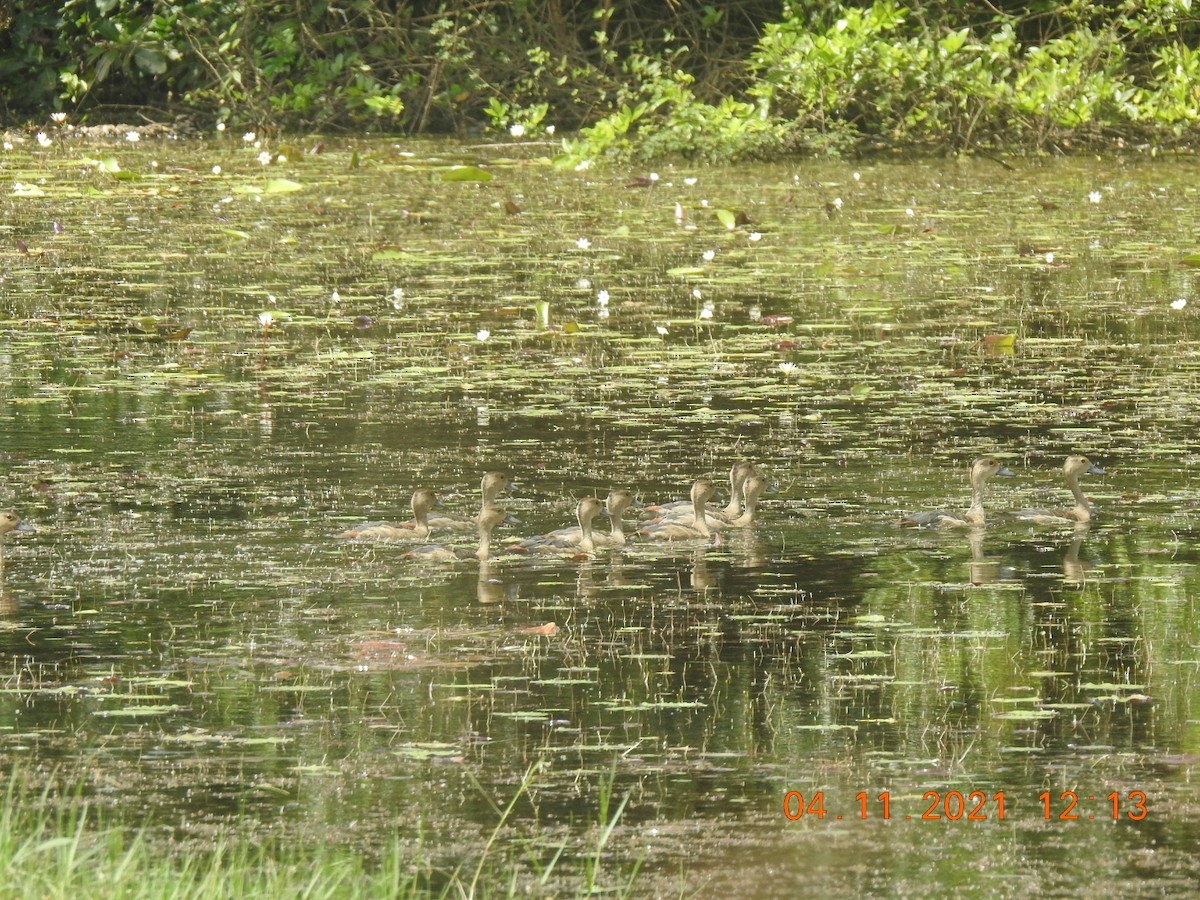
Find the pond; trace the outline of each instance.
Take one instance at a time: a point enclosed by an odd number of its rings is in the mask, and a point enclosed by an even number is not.
[[[178,851],[201,850],[222,827],[299,846],[341,842],[375,858],[399,841],[442,879],[479,868],[493,888],[567,895],[592,886],[644,895],[951,894],[1190,893],[1200,877],[1200,637],[1197,568],[1200,166],[1191,158],[798,161],[769,167],[555,170],[541,145],[449,145],[369,139],[91,142],[55,131],[46,146],[16,134],[0,157],[0,389],[6,505],[38,529],[4,538],[0,755],[27,780],[79,779],[88,800]],[[645,504],[683,497],[699,475],[719,481],[744,457],[772,480],[753,525],[717,540],[631,541],[590,554],[517,555],[506,545],[572,523],[577,499],[627,487]],[[406,519],[414,488],[440,491],[442,512],[473,515],[485,471],[511,474],[492,559],[437,563],[405,557],[408,545],[338,537],[359,521]],[[970,460],[994,454],[1016,475],[989,483],[987,530],[899,528],[907,510],[968,506]],[[1082,482],[1097,511],[1090,527],[1045,527],[1005,518],[1005,511],[1066,502],[1062,459],[1081,452],[1105,470]]]

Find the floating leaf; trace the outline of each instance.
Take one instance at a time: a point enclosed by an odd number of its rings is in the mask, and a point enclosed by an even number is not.
[[[490,173],[478,167],[464,165],[442,170],[440,174],[440,180],[444,182],[489,182],[494,178]]]
[[[270,179],[266,183],[263,189],[263,193],[267,194],[288,193],[303,190],[304,186],[299,183],[289,179]]]
[[[734,211],[726,209],[715,209],[714,212],[719,222],[728,230],[733,231],[737,226],[737,215]]]
[[[864,383],[859,383],[852,386],[850,390],[850,394],[851,398],[857,401],[862,401],[873,392],[873,387]]]

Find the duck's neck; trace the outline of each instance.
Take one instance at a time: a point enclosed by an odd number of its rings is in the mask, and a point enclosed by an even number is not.
[[[747,527],[753,523],[757,507],[758,497],[753,494],[746,495],[746,503],[745,510],[738,516],[731,520],[730,525],[734,527]]]
[[[618,511],[612,515],[611,524],[611,539],[614,544],[622,545],[626,543],[626,537],[623,528],[622,515],[624,511]]]
[[[981,478],[972,481],[972,497],[970,506],[966,512],[964,518],[969,524],[981,526],[985,524],[984,503],[986,480]]]
[[[731,472],[730,479],[731,499],[723,511],[726,518],[732,520],[738,518],[742,513],[742,497],[744,480],[740,480]]]
[[[1073,518],[1081,522],[1087,522],[1091,520],[1092,509],[1090,504],[1080,487],[1078,476],[1071,475],[1067,477],[1067,483],[1070,490],[1075,501],[1075,507],[1073,511]]]
[[[592,552],[594,548],[592,517],[585,515],[580,515],[578,519],[581,531],[581,536],[578,545],[579,549],[585,552]]]
[[[430,527],[428,521],[428,510],[422,505],[418,505],[413,507],[415,526],[413,530],[417,537],[424,539],[428,537],[430,533]]]
[[[480,546],[475,556],[481,561],[489,559],[490,554],[491,527],[486,524],[480,524],[479,531]]]
[[[708,524],[705,505],[705,498],[701,495],[694,497],[693,504],[694,515],[693,528],[699,534],[706,537],[710,536],[712,532]]]

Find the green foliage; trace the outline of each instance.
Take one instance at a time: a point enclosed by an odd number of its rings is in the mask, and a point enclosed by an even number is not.
[[[926,4],[881,0],[861,5],[819,0],[739,3],[737,11],[713,5],[665,4],[639,6],[490,0],[427,2],[362,0],[340,5],[272,0],[194,0],[172,4],[139,0],[65,0],[59,6],[22,0],[0,10],[0,102],[12,113],[42,117],[53,108],[105,112],[110,104],[135,102],[171,109],[195,109],[217,119],[312,128],[378,126],[424,131],[486,127],[524,139],[559,128],[584,127],[581,137],[565,144],[567,163],[603,156],[648,158],[676,154],[723,160],[798,150],[840,153],[865,144],[959,148],[1017,142],[1036,147],[1105,139],[1186,139],[1200,122],[1200,31],[1188,0],[1024,5]]]

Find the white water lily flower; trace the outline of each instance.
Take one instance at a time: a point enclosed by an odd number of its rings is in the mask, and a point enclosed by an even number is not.
[[[480,329],[476,334],[476,339],[481,342],[487,342],[490,338],[490,331],[487,329]]]
[[[759,242],[762,238],[762,234],[756,231],[752,232],[748,235],[748,240],[752,242]]]
[[[242,138],[245,143],[252,143],[256,140],[256,136],[255,132],[246,132]]]
[[[778,365],[778,370],[786,376],[790,375],[795,372],[797,365],[792,362],[780,362]]]
[[[222,121],[218,121],[215,126],[216,131],[220,133],[226,131],[226,124]]]
[[[861,178],[861,174],[857,171],[851,174],[854,181],[859,181]]]
[[[555,126],[553,124],[545,126],[545,133],[549,136],[553,136],[556,130]]]
[[[698,300],[702,298],[701,292],[699,288],[694,288],[691,293],[692,297]]]
[[[38,132],[36,136],[37,143],[44,148],[51,146],[51,141],[45,132]]]
[[[1052,264],[1054,261],[1054,254],[1051,250],[1045,254],[1045,259],[1047,264]]]
[[[608,290],[600,290],[597,295],[597,304],[605,308],[608,305],[610,297]]]
[[[905,213],[907,217],[915,217],[915,211],[911,208],[906,208]]]
[[[55,123],[60,124],[65,121],[67,117],[67,113],[59,111],[51,114],[51,118]]]
[[[261,165],[266,166],[270,164],[272,160],[271,153],[264,151],[259,153],[257,158]]]
[[[580,237],[576,242],[577,249],[586,250],[590,249],[591,245],[590,240],[585,237]]]
[[[584,160],[579,163],[575,166],[575,171],[580,172],[587,170],[591,167],[591,160]]]
[[[132,130],[126,133],[125,138],[128,142],[135,143],[140,141],[140,133],[135,130]]]
[[[1094,190],[1089,193],[1088,198],[1089,202],[1094,204],[1098,204],[1101,202],[1102,196],[1101,192],[1097,190]]]
[[[509,127],[510,135],[515,138],[519,138],[525,135],[525,126],[519,123],[515,123]]]
[[[1180,298],[1173,301],[1170,305],[1172,309],[1177,310],[1181,310],[1186,307],[1187,303],[1188,302],[1186,298]]]
[[[341,300],[339,292],[335,288],[331,295],[331,302],[335,304],[340,304]]]
[[[843,202],[840,197],[836,197],[832,202],[833,207],[838,210],[841,210],[843,206]]]
[[[222,170],[220,165],[214,165],[211,170],[213,175],[221,175]]]
[[[683,180],[684,184],[688,186],[694,186],[698,182],[698,178],[693,176],[691,177],[685,177]]]
[[[657,332],[660,336],[666,336],[670,333],[666,327],[660,325],[655,327]]]
[[[13,144],[9,141],[5,140],[3,143],[3,149],[8,151],[13,149]]]
[[[275,323],[275,316],[270,312],[265,311],[258,314],[258,322],[263,329],[266,329]]]
[[[712,249],[708,249],[702,254],[702,258],[707,262],[711,262],[715,257],[716,251]]]

